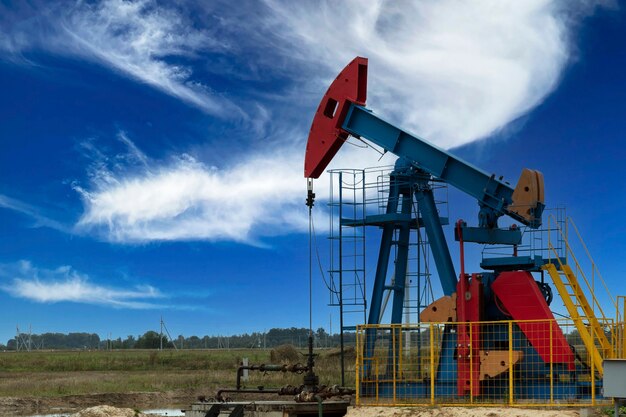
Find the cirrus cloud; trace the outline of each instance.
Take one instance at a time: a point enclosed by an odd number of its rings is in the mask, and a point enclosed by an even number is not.
[[[74,187],[82,195],[85,205],[85,212],[77,224],[77,229],[95,231],[107,240],[122,243],[140,243],[150,241],[195,240],[226,240],[258,244],[258,236],[271,236],[296,231],[305,231],[307,226],[303,200],[296,197],[304,194],[305,179],[292,174],[300,168],[300,162],[289,153],[258,154],[241,160],[232,166],[222,169],[204,164],[189,155],[180,155],[164,163],[147,160],[126,135],[122,137],[130,150],[142,164],[132,174],[115,172],[102,161],[94,162],[89,191],[79,186]]]
[[[70,302],[100,305],[118,308],[139,309],[152,309],[162,307],[152,302],[146,301],[165,297],[159,290],[149,285],[137,286],[130,289],[124,289],[104,286],[93,283],[88,276],[77,271],[69,266],[61,266],[55,269],[40,268],[32,265],[29,261],[20,261],[20,262],[0,265],[0,276],[11,283],[2,285],[1,289],[14,297],[22,298],[42,303]]]
[[[229,133],[236,129],[244,151],[240,157],[218,162],[176,153],[164,162],[151,160],[124,135],[120,136],[141,167],[118,173],[101,164],[90,168],[90,182],[75,187],[82,197],[84,209],[75,230],[93,232],[107,240],[122,243],[199,239],[257,242],[260,237],[306,230],[306,217],[301,203],[303,193],[302,164],[307,126],[320,96],[339,70],[357,54],[370,57],[369,105],[377,112],[446,149],[488,137],[536,108],[557,86],[565,68],[574,58],[576,25],[604,2],[557,0],[499,1],[483,0],[460,2],[455,0],[407,1],[335,1],[297,2],[278,0],[240,4],[229,2],[165,5],[152,0],[105,0],[93,2],[61,3],[55,7],[42,4],[37,19],[0,18],[4,37],[0,37],[0,47],[11,56],[38,48],[57,55],[77,58],[100,65],[155,88],[213,116],[230,119]],[[376,164],[377,154],[340,150],[333,167],[361,167]],[[211,134],[201,140],[218,147],[224,139]],[[299,133],[268,139],[267,130]],[[265,90],[248,81],[275,82],[271,91]],[[218,92],[230,88],[240,93],[237,99]],[[237,80],[223,90],[218,80]]]

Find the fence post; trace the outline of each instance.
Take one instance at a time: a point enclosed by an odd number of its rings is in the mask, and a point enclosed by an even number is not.
[[[356,389],[355,398],[355,402],[357,406],[360,405],[360,392],[361,366],[364,360],[364,357],[361,348],[361,327],[357,325],[356,332],[356,344],[355,348],[356,352],[355,378],[355,391]]]
[[[473,356],[473,326],[471,323],[469,326],[469,346],[470,368],[470,403],[473,403],[473,387],[474,383],[473,376],[473,361],[474,363]]]
[[[622,310],[622,358],[626,358],[626,297],[623,298],[624,302],[624,307]]]
[[[358,353],[357,355],[357,361],[355,369],[356,374],[355,391],[356,391],[355,396],[355,402],[358,407],[360,404],[360,362],[358,358]]]
[[[397,359],[398,352],[396,348],[396,325],[391,324],[392,340],[392,364],[393,368],[392,373],[393,381],[392,385],[393,389],[393,398],[394,406],[396,403],[396,386],[397,368],[398,364]]]
[[[430,358],[430,389],[431,405],[435,405],[435,383],[434,360],[434,339],[433,324],[431,323],[429,324],[430,342],[430,350],[429,354]]]
[[[595,391],[595,362],[593,357],[592,352],[587,352],[589,358],[590,356],[591,368],[591,400],[592,406],[596,406]],[[594,338],[595,332],[591,330],[591,347],[594,348],[595,346],[595,342]]]
[[[398,359],[398,369],[396,377],[398,379],[402,379],[403,375],[403,358],[405,351],[404,353],[403,344],[403,331],[404,325],[400,324],[400,326],[397,330],[398,334],[398,351],[397,355]]]
[[[508,321],[508,325],[509,347],[509,404],[512,405],[513,403],[513,392],[514,386],[513,377],[513,338],[512,325],[512,321]]]

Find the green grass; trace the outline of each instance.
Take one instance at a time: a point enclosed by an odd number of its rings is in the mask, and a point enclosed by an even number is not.
[[[219,388],[229,387],[234,389],[236,378],[236,370],[244,357],[248,358],[250,364],[270,363],[270,350],[254,349],[228,350],[194,350],[172,351],[137,350],[103,351],[56,351],[0,352],[0,396],[56,396],[100,393],[189,391],[204,390],[208,396]],[[282,386],[286,384],[298,385],[302,383],[302,375],[250,372],[250,380],[245,384],[250,387],[264,386],[268,388]],[[316,371],[322,384],[340,384],[339,359],[337,355],[322,354],[317,358]],[[348,360],[346,371],[346,385],[354,386],[354,364]],[[303,355],[301,362],[306,362]]]
[[[191,350],[175,351],[137,350],[121,350],[119,351],[43,351],[21,352],[4,352],[0,354],[0,370],[11,372],[63,372],[86,371],[136,371],[159,370],[163,371],[174,370],[218,370],[233,367],[237,367],[243,357],[248,357],[251,363],[257,362],[262,363],[269,359],[269,351],[259,350]]]

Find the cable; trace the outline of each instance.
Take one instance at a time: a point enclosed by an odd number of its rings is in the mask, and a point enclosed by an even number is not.
[[[571,320],[573,319],[569,316],[564,315],[556,312],[555,311],[551,311],[553,315],[559,316],[559,317]]]
[[[345,143],[362,149],[369,148],[370,146],[366,143],[363,144],[365,145],[359,145],[355,143],[351,142],[348,140],[346,140]]]
[[[387,150],[385,150],[381,151],[376,148],[359,137],[351,136],[352,137],[357,140],[363,143],[364,145],[365,146],[360,146],[354,143],[348,141],[344,142],[360,148],[370,148],[379,153],[382,156],[378,159],[380,160],[387,152]]]
[[[309,334],[312,335],[312,307],[313,303],[312,296],[312,274],[313,252],[313,231],[312,210],[314,203],[315,194],[313,192],[313,182],[310,177],[307,181],[307,199],[306,203],[309,208]]]
[[[313,235],[313,239],[318,265],[322,279],[326,287],[330,292],[334,294],[338,294],[340,292],[337,290],[332,288],[332,287],[327,281],[324,273],[320,255],[319,254],[319,246],[317,243],[315,228],[313,219],[311,217],[311,226]]]

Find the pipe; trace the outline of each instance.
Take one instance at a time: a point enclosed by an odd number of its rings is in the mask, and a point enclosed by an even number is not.
[[[318,405],[318,417],[323,417],[323,407],[322,403],[323,399],[319,396],[316,396],[317,401]]]
[[[243,370],[251,370],[263,372],[282,372],[301,373],[305,372],[309,370],[308,366],[300,364],[289,365],[269,364],[262,364],[260,365],[249,365],[245,366],[243,365],[239,366],[237,370],[236,389],[241,391],[241,379],[243,375]]]
[[[216,398],[218,402],[225,402],[227,398],[223,398],[222,395],[224,393],[258,393],[277,394],[281,393],[279,389],[264,389],[261,387],[257,389],[221,389],[217,391]]]

